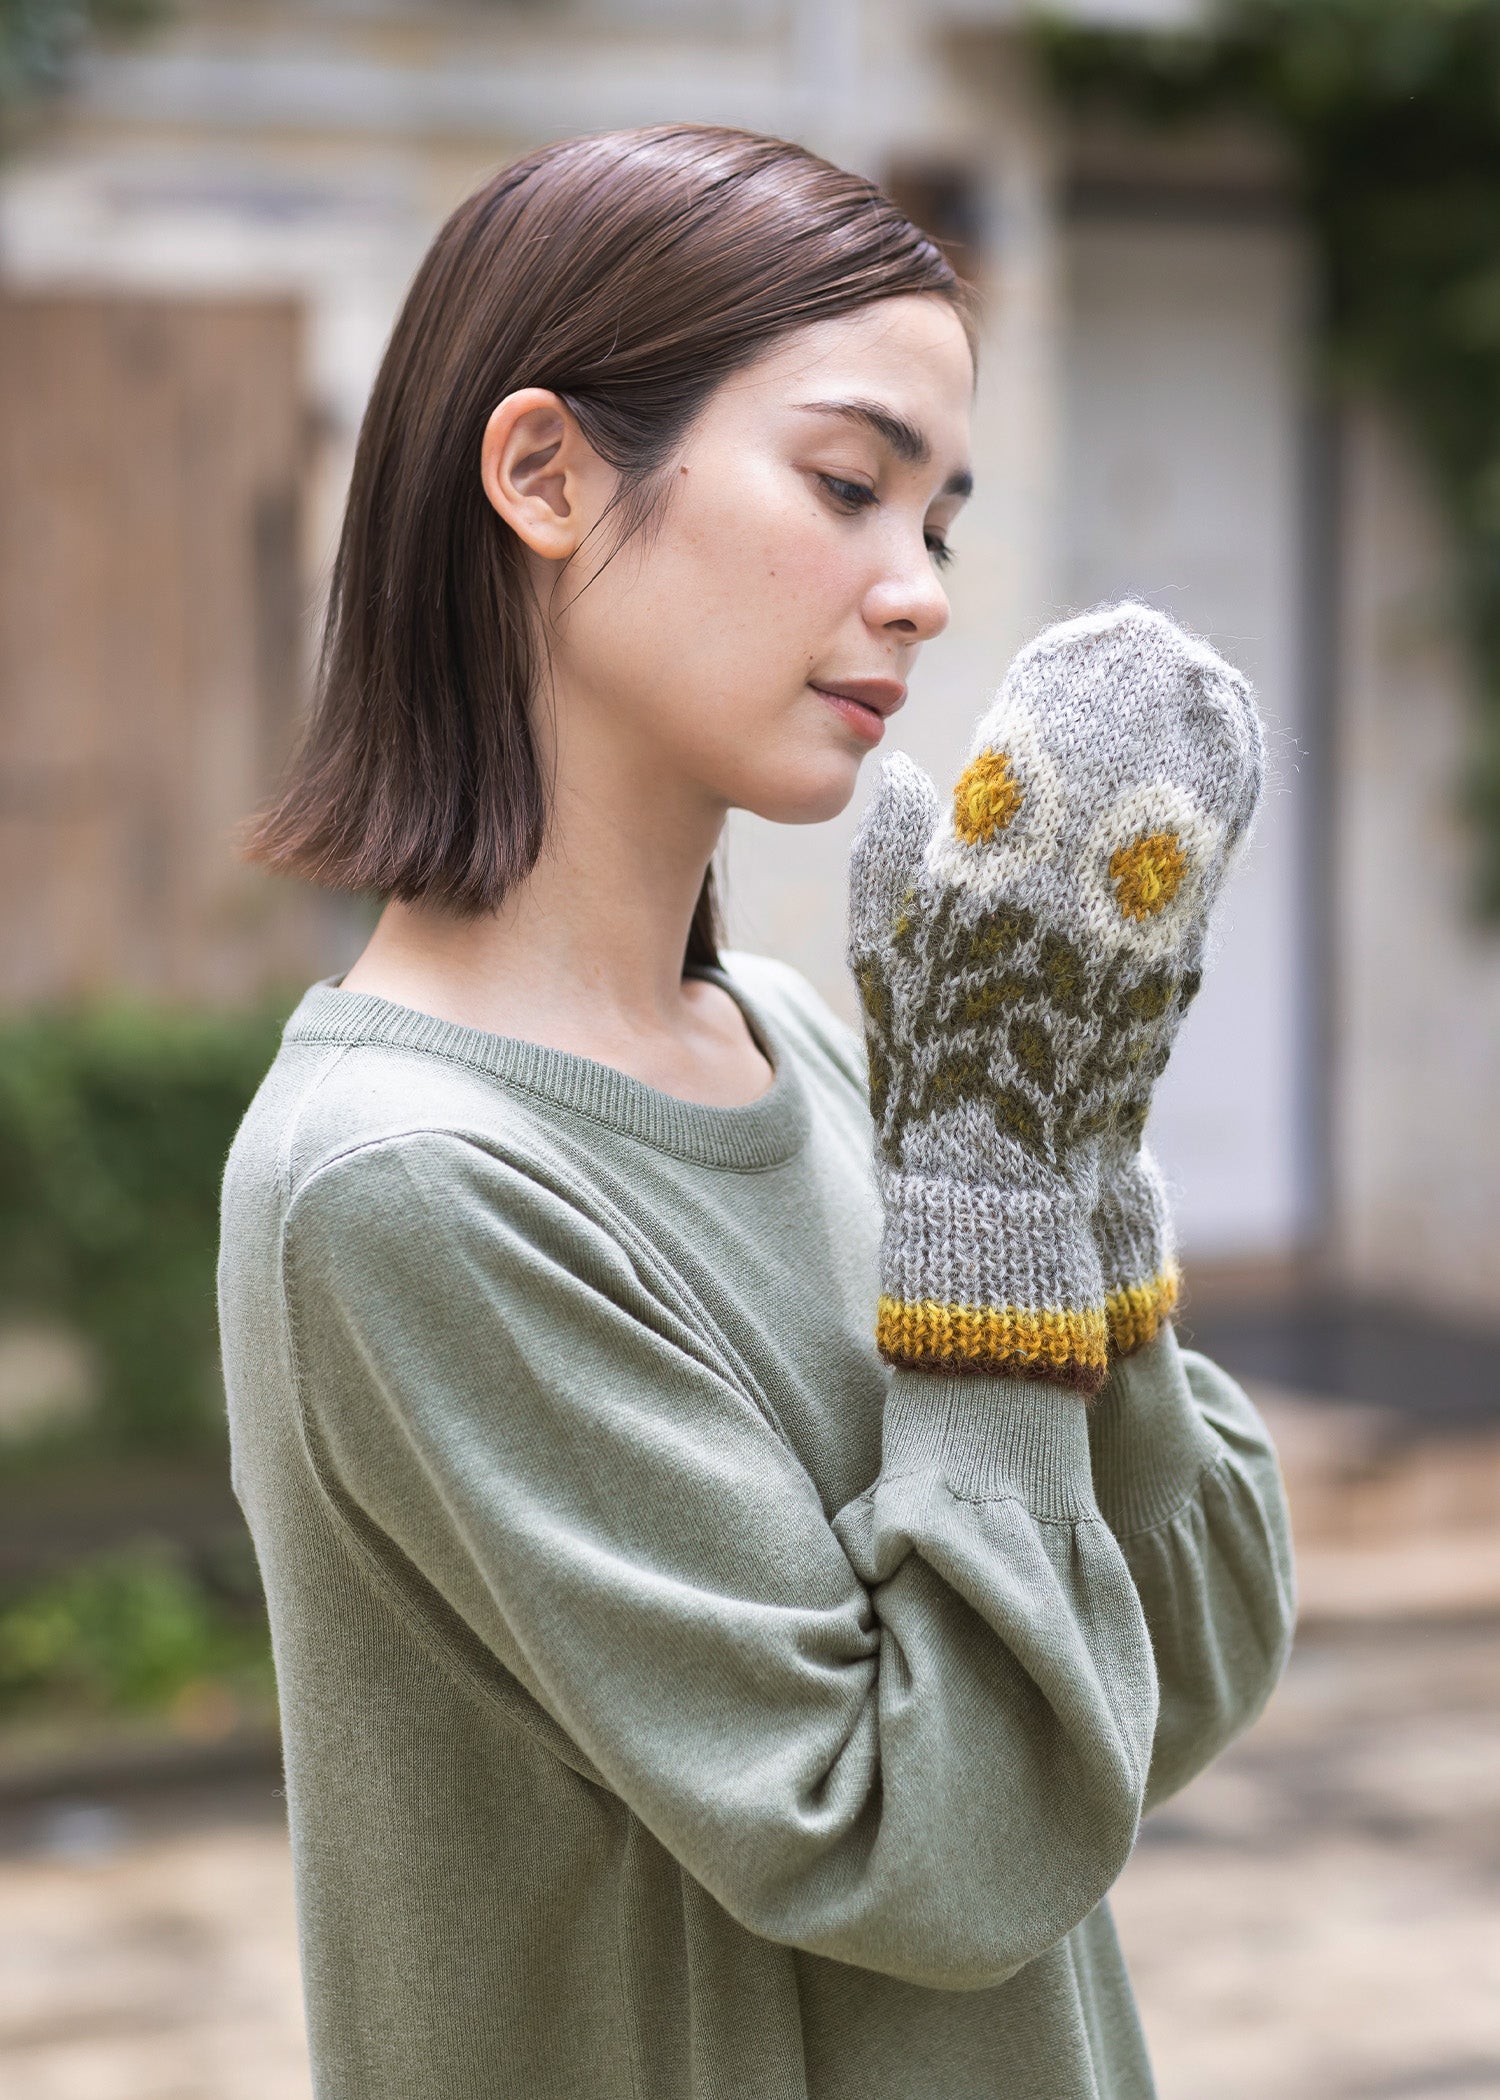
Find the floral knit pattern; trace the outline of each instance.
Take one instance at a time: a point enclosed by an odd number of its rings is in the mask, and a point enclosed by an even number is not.
[[[1208,913],[1256,809],[1263,771],[1263,737],[1246,682],[1208,647],[1153,610],[1128,603],[1048,629],[1013,662],[946,806],[925,774],[900,754],[888,759],[851,853],[850,960],[863,1001],[885,1225],[878,1342],[887,1360],[910,1367],[1045,1377],[1095,1391],[1112,1355],[1143,1347],[1173,1310],[1178,1285],[1166,1201],[1142,1137],[1153,1090],[1201,977]]]

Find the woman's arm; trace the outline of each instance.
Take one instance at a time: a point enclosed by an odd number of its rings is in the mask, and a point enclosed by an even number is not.
[[[1170,1327],[1143,1351],[1120,1359],[1088,1418],[1094,1486],[1101,1512],[1119,1541],[1143,1607],[1155,1656],[1160,1709],[1143,1807],[1149,1810],[1203,1770],[1264,1708],[1285,1666],[1295,1626],[1295,1583],[1288,1506],[1275,1452],[1263,1420],[1239,1386],[1204,1356],[1180,1350]]]
[[[899,756],[888,761],[851,853],[851,959],[864,1004],[885,1229],[881,1345],[891,1360],[930,1370],[1029,1368],[1102,1390],[1089,1421],[1098,1502],[1135,1580],[1153,1644],[1161,1704],[1146,1803],[1184,1784],[1261,1708],[1283,1664],[1293,1616],[1286,1502],[1265,1428],[1240,1390],[1201,1359],[1181,1359],[1168,1325],[1179,1288],[1166,1189],[1142,1141],[1154,1090],[1204,973],[1210,912],[1254,819],[1265,764],[1262,732],[1246,681],[1208,647],[1150,608],[1125,603],[1050,628],[1019,654],[974,736],[969,760],[946,805],[927,776]]]
[[[1131,1570],[1092,1493],[1086,1403],[1076,1391],[1036,1381],[894,1373],[888,1392],[883,1473],[871,1489],[828,1520],[798,1459],[626,1249],[554,1191],[464,1138],[419,1134],[370,1146],[321,1169],[298,1193],[287,1225],[286,1272],[307,1438],[324,1488],[356,1547],[374,1528],[387,1581],[440,1594],[575,1741],[606,1782],[727,1910],[760,1934],[931,1986],[979,1987],[1000,1982],[1076,1926],[1112,1884],[1132,1850],[1158,1716],[1151,1641]]]

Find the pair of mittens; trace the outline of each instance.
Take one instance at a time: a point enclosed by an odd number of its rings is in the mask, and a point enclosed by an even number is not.
[[[886,1360],[909,1368],[1041,1377],[1095,1392],[1115,1356],[1144,1346],[1171,1312],[1179,1289],[1167,1203],[1142,1137],[1153,1090],[1201,977],[1209,912],[1257,807],[1265,762],[1261,728],[1247,682],[1206,645],[1151,609],[1127,603],[1049,628],[1014,660],[946,805],[927,775],[901,754],[888,758],[850,854],[850,959],[864,1011],[884,1225],[877,1341]]]

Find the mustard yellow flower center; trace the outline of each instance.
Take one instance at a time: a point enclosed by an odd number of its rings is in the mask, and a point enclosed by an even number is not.
[[[1115,851],[1108,864],[1121,914],[1129,919],[1142,920],[1163,910],[1177,894],[1187,870],[1187,857],[1175,832],[1159,831],[1139,838]]]
[[[954,790],[954,824],[957,835],[970,845],[984,843],[1009,825],[1023,805],[1024,793],[1014,774],[1010,759],[1004,753],[988,750],[974,758],[959,777]]]

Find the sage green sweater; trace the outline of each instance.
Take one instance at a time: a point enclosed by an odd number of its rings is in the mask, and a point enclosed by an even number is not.
[[[274,1634],[308,2015],[318,2100],[1142,2100],[1153,2083],[1105,1895],[1129,1857],[1142,1811],[1187,1781],[1258,1713],[1280,1674],[1293,1622],[1293,1583],[1282,1482],[1263,1423],[1238,1386],[1167,1333],[1120,1369],[1092,1407],[1061,1386],[888,1371],[873,1348],[878,1226],[862,1059],[854,1038],[784,965],[733,956],[722,977],[775,1065],[769,1092],[739,1109],[684,1104],[598,1064],[325,985],[308,992],[234,1145],[225,1182],[220,1292],[235,1485],[259,1550]]]

